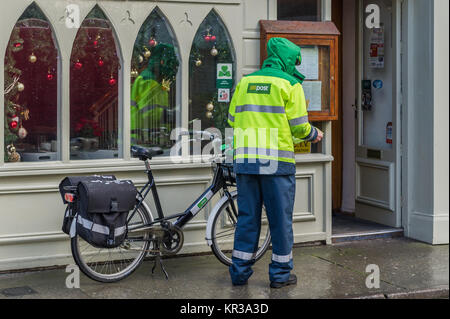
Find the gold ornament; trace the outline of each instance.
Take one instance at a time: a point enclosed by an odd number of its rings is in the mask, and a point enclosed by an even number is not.
[[[170,87],[172,82],[170,81],[172,80],[163,79],[161,85],[163,90],[166,91],[170,91]]]
[[[218,51],[215,47],[214,45],[210,52],[212,56],[217,56],[218,55]]]
[[[12,144],[11,144],[6,147],[6,148],[8,156],[8,161],[11,162],[19,162],[21,158],[19,153],[16,152],[16,149],[14,145]]]
[[[139,75],[137,70],[135,69],[134,68],[131,72],[131,76],[133,77],[137,77]]]
[[[144,56],[146,59],[150,58],[151,54],[151,53],[146,47],[145,49]]]
[[[37,61],[37,58],[34,54],[33,52],[29,57],[29,62],[34,63]]]
[[[206,117],[210,119],[214,116],[213,115],[212,112],[206,112]]]
[[[26,109],[22,111],[21,114],[23,116],[24,120],[29,120],[30,116],[29,115],[30,111],[27,109]]]
[[[202,65],[202,61],[199,59],[197,59],[195,63],[196,66],[198,67]]]
[[[20,92],[24,91],[25,87],[23,83],[19,82],[17,84],[17,88],[19,92]]]
[[[214,105],[212,103],[208,103],[206,106],[206,108],[208,111],[212,111],[214,109]]]
[[[139,63],[143,63],[144,59],[142,55],[139,55],[139,59],[138,57],[139,61]]]

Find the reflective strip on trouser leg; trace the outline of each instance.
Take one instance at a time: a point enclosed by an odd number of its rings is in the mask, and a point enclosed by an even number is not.
[[[251,260],[255,259],[256,255],[256,253],[249,253],[237,250],[233,250],[232,255],[233,257],[238,258],[244,260]]]
[[[272,260],[281,263],[287,263],[293,258],[293,254],[291,250],[291,253],[287,255],[278,255],[273,253],[272,256]]]

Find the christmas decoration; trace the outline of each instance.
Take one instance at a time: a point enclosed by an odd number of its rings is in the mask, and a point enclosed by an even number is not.
[[[104,65],[104,61],[103,61],[102,57],[99,57],[97,64],[101,67]]]
[[[212,56],[217,56],[218,55],[218,51],[214,45],[210,52]]]
[[[6,147],[7,153],[6,151],[8,161],[11,162],[19,162],[21,158],[19,154],[16,151],[15,145],[11,144]]]
[[[20,139],[22,139],[26,138],[26,137],[28,134],[27,130],[22,126],[21,126],[18,131],[18,134],[17,134]]]
[[[78,70],[80,70],[83,66],[83,65],[78,59],[77,61],[74,65],[74,67]]]
[[[17,128],[19,123],[18,121],[19,121],[18,117],[17,117],[13,119],[12,120],[9,125],[10,125],[11,130],[12,129],[16,129]]]
[[[101,35],[99,34],[98,33],[94,41],[93,42],[94,47],[96,47],[97,49],[99,42],[100,38],[101,40]]]
[[[108,82],[110,86],[114,86],[117,82],[117,81],[113,76],[112,74]]]
[[[42,105],[43,101],[52,108],[50,99],[54,91],[56,103],[56,91],[41,80],[57,67],[58,52],[53,41],[51,28],[45,16],[34,2],[24,12],[12,29],[4,58],[4,127],[3,136],[5,148],[4,157],[4,162],[16,162],[21,160],[18,151],[35,151],[34,146],[38,138],[46,138],[45,134],[33,136],[33,140],[28,138],[28,131],[24,126],[24,122],[30,120],[30,110],[28,106],[32,103],[31,108],[38,115],[35,123],[30,124],[29,130],[33,131],[36,125],[50,126],[48,122],[40,123],[38,119],[40,111],[44,112]],[[48,67],[49,73],[45,72]]]
[[[31,63],[35,63],[37,60],[37,58],[34,54],[33,52],[29,57],[29,62]]]
[[[149,41],[149,45],[152,47],[155,47],[158,43],[152,36]]]
[[[227,71],[231,71],[234,65],[235,58],[233,52],[231,38],[220,18],[213,9],[206,17],[200,25],[192,43],[190,54],[190,67],[189,72],[190,76],[189,87],[190,96],[188,97],[193,101],[189,105],[190,115],[189,120],[191,121],[197,118],[202,120],[202,127],[214,127],[220,130],[225,137],[225,128],[228,127],[227,119],[229,106],[230,102],[221,98],[219,102],[219,89],[229,89],[231,94],[235,80],[232,72],[230,72],[231,77],[224,81],[218,81],[221,70],[223,71],[223,65],[228,65]],[[197,67],[196,62],[200,58],[202,62],[202,67]]]
[[[170,88],[172,81],[165,79],[163,79],[161,85],[162,89],[165,91],[170,91]]]
[[[139,55],[138,62],[139,60],[139,64],[142,64],[144,60],[144,59],[142,55]]]
[[[144,48],[144,54],[143,54],[146,59],[150,58],[151,54],[151,53],[145,46]]]
[[[137,77],[139,74],[137,70],[135,69],[132,70],[130,75],[133,77]]]
[[[49,81],[53,80],[54,76],[50,71],[50,69],[47,74],[47,80]]]
[[[198,58],[195,62],[195,64],[198,68],[199,67],[202,65],[202,61],[199,59]]]

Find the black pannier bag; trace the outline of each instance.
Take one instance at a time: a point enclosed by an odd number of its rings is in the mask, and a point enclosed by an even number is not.
[[[63,188],[69,186],[73,186],[77,187],[79,182],[84,181],[102,180],[111,181],[116,180],[116,177],[112,175],[92,175],[90,176],[72,176],[64,178],[59,185],[60,195],[61,193],[62,199],[64,204],[68,204],[67,208],[66,208],[63,220],[62,231],[67,234],[70,234],[70,229],[72,222],[73,218],[78,210],[77,202],[73,203],[68,203],[65,199],[65,195],[68,191]]]
[[[95,180],[91,181],[83,181],[78,184],[78,213],[76,219],[76,230],[78,235],[90,244],[96,247],[103,248],[114,248],[120,246],[125,238],[127,233],[126,223],[129,211],[133,209],[136,203],[137,190],[132,182],[128,180],[116,180],[112,181],[102,180]]]

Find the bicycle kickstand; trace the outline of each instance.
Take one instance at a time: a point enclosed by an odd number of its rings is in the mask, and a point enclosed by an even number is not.
[[[152,268],[152,273],[153,275],[156,268],[158,262],[159,263],[162,270],[167,280],[169,279],[169,276],[166,270],[165,269],[161,256],[161,252],[159,251],[155,257],[154,264]],[[159,245],[157,243],[156,245],[156,249],[159,250],[159,249]]]

